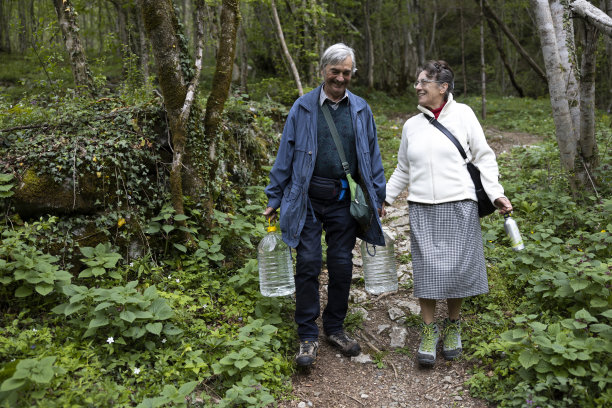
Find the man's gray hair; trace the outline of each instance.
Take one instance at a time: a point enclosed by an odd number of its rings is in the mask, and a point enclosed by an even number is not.
[[[343,62],[346,58],[350,56],[352,60],[352,72],[353,74],[357,71],[354,50],[350,47],[342,43],[337,43],[327,48],[323,54],[320,63],[320,70],[323,71],[327,65],[335,65]]]

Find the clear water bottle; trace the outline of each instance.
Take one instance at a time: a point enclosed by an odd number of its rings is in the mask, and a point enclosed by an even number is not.
[[[505,221],[504,222],[504,228],[511,242],[512,248],[515,252],[524,249],[524,244],[517,225],[516,221],[508,214],[504,214]]]
[[[270,297],[292,295],[295,291],[295,286],[292,257],[289,247],[282,241],[281,234],[276,231],[276,226],[269,226],[267,229],[268,233],[262,239],[258,247],[258,261],[260,285],[260,291],[263,296]]]
[[[370,244],[365,241],[361,242],[361,251],[365,284],[365,288],[368,293],[376,295],[386,292],[394,291],[398,290],[398,281],[394,251],[394,239],[389,236],[384,230],[383,233],[386,246],[375,246]]]

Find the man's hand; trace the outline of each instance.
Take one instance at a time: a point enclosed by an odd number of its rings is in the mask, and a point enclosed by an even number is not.
[[[378,210],[378,214],[380,218],[382,218],[386,216],[385,203],[383,202],[380,209],[379,207]]]
[[[269,222],[273,221],[277,218],[277,214],[275,209],[271,207],[267,207],[264,211],[262,215],[264,215]]]

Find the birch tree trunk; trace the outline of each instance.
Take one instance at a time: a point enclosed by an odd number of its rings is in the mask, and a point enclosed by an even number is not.
[[[562,168],[569,172],[573,172],[577,144],[570,113],[569,105],[565,91],[566,87],[560,58],[557,46],[557,41],[551,13],[548,0],[531,0],[535,14],[546,70],[557,141],[559,148]]]
[[[586,0],[575,0],[570,3],[570,10],[577,15],[583,18],[598,29],[603,34],[609,37],[612,37],[612,19],[604,12]]]
[[[274,0],[271,0],[271,6],[272,16],[283,53],[290,67],[291,72],[295,80],[299,95],[301,96],[304,94],[298,71],[296,66],[290,54],[286,44],[282,28]]]
[[[576,163],[576,174],[582,186],[592,186],[595,190],[595,182],[591,176],[592,172],[599,164],[598,149],[595,134],[595,83],[597,47],[597,42],[599,34],[598,30],[592,25],[588,23],[584,25],[584,40],[581,64],[580,99],[580,116],[581,120],[580,125],[579,152],[582,163]]]
[[[570,112],[576,138],[580,135],[580,96],[579,83],[576,77],[576,69],[571,62],[570,53],[570,49],[575,52],[574,33],[573,24],[569,17],[569,11],[562,5],[560,0],[553,0],[549,2],[552,20],[555,31],[556,40],[566,88],[566,95],[568,100]]]
[[[70,1],[71,0],[53,0],[55,8],[58,18],[58,22],[61,29],[66,49],[68,53],[74,79],[77,90],[81,91],[86,90],[89,94],[94,94],[94,88],[93,79],[87,63],[85,52],[80,39],[78,27],[76,21],[76,13]]]

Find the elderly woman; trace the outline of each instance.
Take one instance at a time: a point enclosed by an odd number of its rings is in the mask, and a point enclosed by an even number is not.
[[[429,61],[421,71],[414,85],[421,113],[407,120],[403,128],[397,166],[387,184],[386,202],[389,206],[404,189],[408,188],[408,195],[414,286],[414,295],[419,298],[423,320],[418,360],[422,366],[434,366],[437,346],[441,336],[443,341],[442,354],[448,361],[458,358],[462,351],[460,332],[460,310],[463,298],[489,292],[475,187],[464,161],[457,148],[445,134],[434,126],[426,116],[434,117],[458,139],[469,159],[480,169],[482,182],[488,196],[502,214],[512,211],[512,206],[498,180],[499,173],[494,152],[487,144],[482,128],[471,108],[453,100],[454,73],[445,61]],[[447,301],[448,315],[440,329],[434,318],[436,302],[443,299]]]

